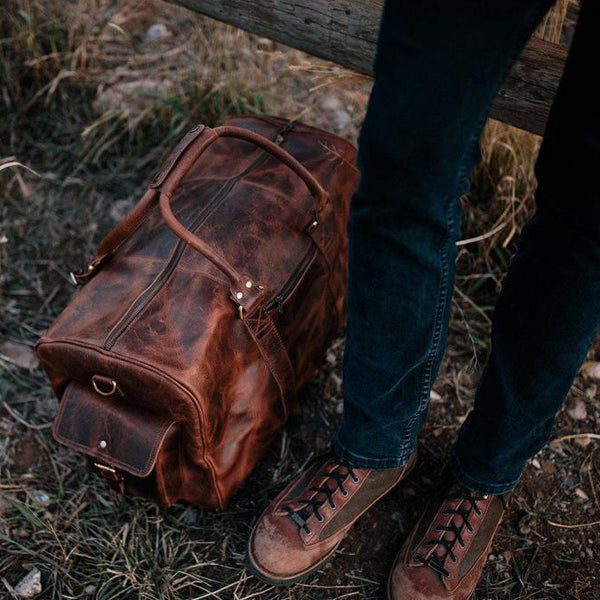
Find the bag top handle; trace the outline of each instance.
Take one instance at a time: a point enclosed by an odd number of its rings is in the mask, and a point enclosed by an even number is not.
[[[318,223],[318,216],[328,203],[329,195],[315,177],[295,158],[285,150],[268,139],[250,130],[234,126],[226,125],[212,129],[203,125],[199,125],[187,133],[168,158],[163,168],[154,179],[150,187],[136,207],[100,242],[96,256],[83,272],[70,274],[75,283],[81,284],[90,279],[97,270],[114,252],[118,247],[145,219],[153,208],[158,197],[159,208],[166,225],[179,237],[210,261],[227,276],[231,284],[231,298],[237,305],[241,316],[262,292],[262,287],[240,273],[222,256],[213,250],[211,246],[183,226],[174,215],[170,205],[171,197],[186,173],[211,144],[221,137],[231,137],[245,140],[253,143],[280,160],[297,174],[304,182],[315,201],[315,223]]]

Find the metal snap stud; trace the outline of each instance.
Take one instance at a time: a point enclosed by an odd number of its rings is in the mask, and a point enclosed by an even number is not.
[[[99,444],[100,448],[105,449],[107,446],[107,442],[105,440],[101,440]]]

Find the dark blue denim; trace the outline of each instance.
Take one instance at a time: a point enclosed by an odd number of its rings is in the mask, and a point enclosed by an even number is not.
[[[388,0],[384,9],[375,63],[375,82],[359,141],[360,182],[352,201],[349,223],[349,266],[348,324],[344,362],[345,415],[334,444],[337,453],[366,468],[393,468],[407,463],[427,414],[431,386],[437,374],[446,341],[461,217],[459,198],[468,188],[468,174],[480,161],[479,138],[491,102],[515,58],[552,3],[548,0],[429,0]],[[600,324],[600,129],[600,118],[591,89],[591,67],[597,54],[594,29],[600,26],[599,3],[585,0],[564,76],[553,108],[536,168],[538,182],[536,215],[524,228],[494,313],[491,355],[477,392],[475,406],[461,430],[451,456],[451,469],[464,486],[485,493],[501,493],[514,488],[528,459],[547,441],[554,418]]]

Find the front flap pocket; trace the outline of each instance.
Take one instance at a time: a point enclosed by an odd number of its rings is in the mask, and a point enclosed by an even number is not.
[[[54,423],[53,434],[57,441],[103,463],[138,477],[147,477],[155,465],[160,448],[175,422],[167,417],[159,417],[145,412],[140,408],[129,406],[124,398],[117,399],[102,396],[78,382],[72,381],[67,387],[60,402],[60,407]]]

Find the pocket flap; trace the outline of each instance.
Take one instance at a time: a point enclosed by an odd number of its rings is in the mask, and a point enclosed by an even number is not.
[[[60,402],[59,411],[54,421],[53,434],[57,441],[113,467],[120,469],[138,477],[144,477],[150,474],[155,464],[159,450],[167,434],[176,422],[168,418],[161,418],[144,412],[138,408],[129,406],[122,398],[115,399],[101,396],[77,382],[72,381],[66,389]]]

